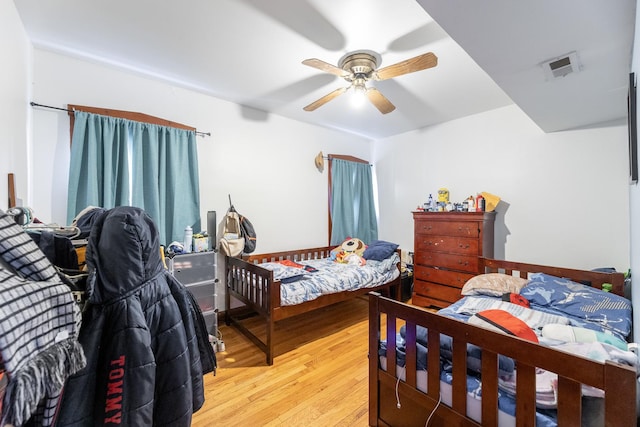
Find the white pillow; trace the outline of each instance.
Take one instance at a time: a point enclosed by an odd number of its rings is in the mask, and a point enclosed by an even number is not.
[[[466,282],[461,291],[461,294],[466,296],[477,295],[494,296],[499,297],[507,293],[518,293],[530,280],[501,273],[487,273],[472,277]]]

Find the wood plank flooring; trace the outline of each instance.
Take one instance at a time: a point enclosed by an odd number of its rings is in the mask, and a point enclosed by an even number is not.
[[[213,426],[368,426],[368,301],[367,297],[362,297],[281,321],[276,324],[276,355],[273,366],[267,366],[264,355],[247,339],[232,328],[221,323],[220,328],[227,351],[217,353],[218,363],[217,375],[209,374],[205,376],[205,406],[194,414],[192,425],[196,427]]]

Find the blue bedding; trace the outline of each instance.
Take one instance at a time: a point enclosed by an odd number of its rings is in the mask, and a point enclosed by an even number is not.
[[[468,350],[468,366],[470,370],[467,376],[467,393],[475,399],[481,400],[482,394],[482,386],[481,377],[479,369],[473,372],[469,364],[475,364],[474,357],[480,362],[479,348],[477,353]],[[516,403],[514,395],[498,390],[498,409],[511,416],[515,416]],[[557,411],[552,409],[538,409],[536,416],[536,423],[537,427],[556,427]],[[451,385],[453,378],[452,371],[452,366],[445,353],[441,350],[440,370],[441,374],[440,378],[442,382]],[[406,347],[406,343],[401,332],[396,337],[396,352],[397,366],[405,367]],[[418,370],[426,370],[427,364],[427,348],[417,342],[417,364]],[[385,357],[387,345],[386,341],[381,341],[379,349],[379,357]],[[505,357],[505,361],[501,360],[499,362],[501,372],[505,368],[504,363],[510,364],[511,372],[513,372],[513,361]]]
[[[364,266],[336,262],[328,258],[318,260],[300,261],[301,267],[292,267],[276,262],[263,263],[259,266],[273,271],[275,280],[281,281],[281,306],[294,305],[313,300],[322,295],[380,286],[396,278],[400,275],[397,264],[400,260],[398,255],[395,251],[391,256],[381,261],[373,260],[367,260]]]
[[[529,283],[521,289],[520,294],[528,300],[533,308],[550,313],[559,313],[569,318],[572,325],[600,331],[613,333],[623,340],[630,334],[632,322],[631,302],[623,297],[561,278],[541,273],[531,274]]]
[[[547,323],[559,323],[588,329],[612,335],[624,341],[631,331],[632,321],[632,311],[631,302],[626,298],[564,279],[541,273],[536,273],[531,275],[529,283],[521,289],[519,294],[529,301],[531,310],[540,313],[541,319],[538,325],[528,325],[538,332],[539,327]],[[451,305],[439,311],[439,313],[460,320],[467,321],[470,316],[479,311],[494,308],[504,309],[510,305],[505,302],[500,302],[499,298],[483,295],[465,296]],[[510,312],[518,317],[524,309],[513,307]],[[543,318],[542,313],[549,315],[549,318]]]
[[[530,304],[529,308],[505,301],[500,297],[481,295],[466,296],[437,313],[466,322],[476,313],[486,310],[504,310],[524,321],[540,338],[540,343],[574,354],[600,361],[609,360],[633,366],[637,365],[637,358],[633,353],[615,347],[608,342],[561,342],[546,340],[541,336],[545,325],[566,325],[588,329],[624,340],[630,332],[632,319],[630,301],[622,297],[564,279],[540,273],[532,274],[529,281],[519,292]],[[537,376],[537,426],[556,426],[556,394],[553,389],[555,374],[538,369]],[[515,378],[517,373],[514,360],[499,354],[499,409],[509,415],[515,415]],[[482,394],[481,377],[481,349],[470,343],[467,348],[467,389],[470,396],[480,399]],[[452,357],[450,336],[440,335],[440,347],[441,381],[451,384],[452,376],[451,361]],[[427,330],[419,325],[416,331],[418,370],[426,369],[427,357]],[[583,398],[597,413],[602,403],[602,391],[583,385]],[[406,345],[403,326],[396,337],[398,366],[405,366]],[[386,342],[382,341],[379,356],[384,357],[386,353]]]

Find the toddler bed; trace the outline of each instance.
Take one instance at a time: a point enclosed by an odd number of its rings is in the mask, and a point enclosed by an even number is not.
[[[573,426],[578,425],[636,426],[637,355],[628,350],[624,338],[631,330],[631,302],[615,294],[623,294],[624,278],[621,273],[604,273],[486,259],[480,259],[484,270],[463,288],[467,296],[437,313],[385,298],[375,293],[370,296],[369,376],[370,380],[369,425],[400,426],[425,426],[428,419],[431,426],[467,425],[498,426]],[[515,336],[490,330],[489,322],[506,327],[497,317],[488,317],[496,311],[526,322],[526,328],[507,327]],[[611,284],[612,292],[606,293],[600,290],[604,283]],[[559,331],[572,331],[570,335],[562,335]]]
[[[274,326],[277,321],[375,291],[381,292],[400,300],[400,254],[397,246],[388,242],[377,241],[371,244],[367,249],[371,249],[373,255],[367,259],[364,265],[346,262],[336,262],[332,253],[333,247],[322,247],[253,255],[242,258],[227,257],[226,274],[225,320],[227,325],[233,325],[265,353],[267,364],[272,365],[274,354]],[[258,316],[266,329],[263,334],[245,326],[242,321],[246,316]],[[231,307],[232,297],[239,301],[243,306],[235,308]]]

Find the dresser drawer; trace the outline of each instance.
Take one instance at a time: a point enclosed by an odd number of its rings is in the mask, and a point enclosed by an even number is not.
[[[440,284],[419,280],[414,280],[414,295],[420,297],[433,298],[445,302],[447,306],[463,297],[459,288],[444,286]],[[416,301],[411,302],[418,305]]]
[[[414,292],[412,296],[411,303],[413,305],[419,306],[425,308],[438,309],[444,308],[452,304],[448,301],[439,300],[434,298],[419,295]]]
[[[414,291],[411,304],[428,307],[445,307],[461,298],[461,289],[467,281],[479,272],[479,257],[493,257],[495,212],[414,212]]]
[[[414,254],[414,265],[418,265],[431,266],[468,272],[473,273],[477,273],[479,269],[479,262],[477,256],[472,256],[434,252],[423,252]]]
[[[448,270],[444,270],[431,267],[421,266],[416,265],[414,268],[414,279],[419,280],[428,281],[436,283],[445,284],[453,287],[462,288],[467,281],[474,276],[474,274]]]
[[[478,239],[462,237],[427,235],[420,234],[415,236],[415,252],[426,251],[434,251],[473,255],[478,255],[479,245]]]
[[[427,220],[417,220],[415,223],[415,234],[439,235],[456,236],[463,237],[478,238],[480,234],[480,231],[478,223],[473,221],[449,221]]]

